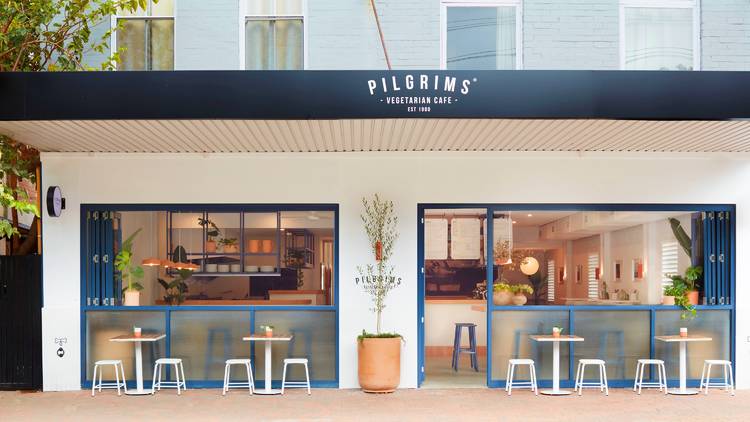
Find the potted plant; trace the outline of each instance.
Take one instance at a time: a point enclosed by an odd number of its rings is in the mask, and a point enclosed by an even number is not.
[[[215,223],[209,219],[205,218],[198,218],[198,224],[206,229],[206,240],[205,251],[208,253],[215,253],[217,249],[217,243],[215,239],[222,234]]]
[[[401,279],[395,276],[395,268],[388,263],[398,236],[396,229],[398,221],[392,202],[381,200],[377,193],[371,202],[363,198],[364,212],[361,217],[369,242],[375,263],[356,267],[359,275],[355,280],[371,297],[373,302],[373,310],[376,315],[376,333],[369,333],[364,330],[358,337],[358,373],[359,383],[364,392],[386,393],[395,391],[400,382],[400,356],[402,337],[396,333],[382,332],[382,312],[385,307],[385,300],[389,292],[401,284]]]
[[[188,290],[187,282],[185,281],[191,277],[193,272],[191,270],[183,269],[178,271],[178,276],[168,282],[160,278],[157,279],[159,283],[165,290],[164,300],[169,305],[180,305],[185,301],[185,297]]]
[[[494,305],[499,306],[503,306],[508,305],[511,303],[513,296],[512,291],[512,287],[506,282],[508,281],[502,278],[501,282],[493,284],[493,301]]]
[[[144,275],[144,271],[142,267],[132,263],[133,251],[133,242],[136,236],[140,233],[141,229],[139,228],[122,243],[121,248],[115,258],[114,264],[115,268],[118,272],[118,276],[121,283],[127,283],[123,289],[124,299],[124,306],[139,306],[139,292],[144,289],[138,280],[142,279]]]
[[[270,325],[262,325],[258,328],[260,329],[260,334],[264,335],[266,337],[273,337],[273,331],[274,327]]]
[[[303,270],[305,267],[305,251],[301,249],[293,248],[288,248],[286,254],[285,258],[285,262],[287,267],[292,268],[296,270],[297,283],[297,287],[300,288],[304,286],[304,274]]]
[[[675,298],[679,296],[683,296],[685,292],[685,287],[683,283],[673,281],[671,285],[665,287],[663,292],[662,305],[673,306],[675,305]]]
[[[683,284],[685,287],[685,294],[689,303],[693,305],[697,305],[699,300],[699,292],[696,288],[696,283],[702,275],[703,270],[701,266],[690,266],[686,268],[684,276],[678,275],[679,274],[670,275],[669,278],[672,279],[673,283],[677,282]]]
[[[554,326],[552,329],[552,336],[556,338],[560,337],[560,336],[564,329],[563,327]]]
[[[695,306],[690,300],[689,295],[690,290],[684,278],[680,276],[669,276],[672,280],[672,285],[665,288],[664,291],[664,295],[663,304],[668,305],[675,305],[679,306],[684,310],[681,314],[681,319],[691,319],[695,317],[697,313]]]
[[[533,294],[534,290],[531,285],[525,284],[519,284],[511,286],[511,291],[513,292],[512,303],[518,306],[524,305],[527,301],[526,294]]]
[[[222,248],[223,253],[239,253],[238,240],[235,238],[222,238],[219,242],[219,244]]]

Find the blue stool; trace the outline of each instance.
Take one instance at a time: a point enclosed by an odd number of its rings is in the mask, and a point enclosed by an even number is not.
[[[458,371],[458,362],[461,353],[465,353],[470,354],[471,360],[471,366],[475,371],[479,372],[477,358],[476,336],[475,329],[477,324],[471,323],[455,323],[454,348],[453,352],[452,367],[454,371]],[[462,330],[465,326],[468,330],[469,338],[469,347],[467,348],[461,347],[461,342]]]

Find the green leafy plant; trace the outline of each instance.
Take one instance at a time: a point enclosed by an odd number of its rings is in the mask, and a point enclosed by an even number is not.
[[[238,239],[236,238],[222,238],[218,243],[224,246],[230,246],[237,245]]]
[[[0,72],[15,71],[74,71],[95,69],[83,63],[84,54],[90,51],[109,56],[110,50],[108,43],[112,33],[120,27],[119,23],[108,30],[99,38],[93,38],[93,27],[103,22],[109,22],[110,16],[114,15],[120,10],[133,12],[147,7],[147,0],[10,0],[0,2]],[[119,60],[123,47],[116,52],[110,58],[100,65],[99,70],[111,70]]]
[[[527,284],[517,284],[511,286],[511,291],[515,294],[532,294],[535,292],[534,291],[533,287]]]
[[[188,279],[192,276],[193,272],[191,270],[183,269],[178,271],[178,276],[169,281],[159,278],[157,280],[161,286],[165,289],[165,294],[164,299],[167,304],[172,305],[178,305],[184,303],[188,287],[186,281]]]
[[[668,220],[676,240],[687,255],[688,257],[692,258],[692,243],[690,238],[682,227],[680,221],[675,218],[669,218]]]
[[[274,326],[270,325],[260,325],[259,327],[260,331],[274,330]]]
[[[40,215],[37,205],[29,196],[23,185],[24,181],[36,186],[36,169],[39,164],[39,154],[37,150],[15,141],[5,135],[0,135],[0,205],[6,214],[7,219],[0,219],[0,236],[17,241],[20,234],[18,228],[19,214],[34,214],[34,220],[31,227],[31,232],[22,245],[14,245],[13,254],[25,254],[35,250],[37,221]]]
[[[302,287],[304,284],[304,272],[303,270],[305,266],[305,251],[302,249],[292,248],[288,248],[286,252],[285,259],[285,263],[287,267],[292,268],[296,270],[297,283],[297,287]]]
[[[354,282],[359,285],[371,296],[373,303],[372,311],[376,314],[376,334],[382,334],[382,312],[385,307],[385,300],[389,292],[401,284],[401,278],[395,276],[395,268],[389,264],[389,260],[393,253],[394,244],[398,237],[397,227],[398,219],[394,211],[393,201],[382,200],[377,193],[372,200],[362,199],[364,210],[361,219],[376,263],[356,267],[359,275]]]
[[[142,279],[144,275],[144,271],[142,267],[132,263],[133,253],[133,242],[136,236],[143,230],[139,228],[126,239],[121,245],[121,249],[116,256],[114,263],[115,268],[118,272],[118,276],[121,282],[127,283],[122,292],[143,291],[143,287],[138,280]]]
[[[198,223],[201,227],[205,227],[207,231],[206,232],[206,236],[208,241],[214,241],[215,238],[221,235],[220,231],[214,222],[209,219],[205,218],[198,218]]]
[[[564,328],[562,327],[556,326],[552,326],[554,332],[555,330],[561,334],[564,330]]]
[[[493,284],[493,291],[496,292],[500,292],[504,291],[508,292],[512,292],[512,287],[511,285],[507,283],[507,281],[503,279],[501,282]]]
[[[358,335],[357,340],[361,342],[363,339],[368,338],[403,338],[400,334],[394,333],[385,332],[379,333],[369,333],[364,330],[362,330],[362,334]]]
[[[675,300],[675,305],[682,307],[681,319],[692,319],[698,314],[695,306],[691,304],[688,298],[688,293],[695,290],[696,284],[704,272],[701,266],[691,266],[686,268],[684,276],[677,274],[667,275],[672,281],[672,285],[664,288],[664,296],[674,296]]]

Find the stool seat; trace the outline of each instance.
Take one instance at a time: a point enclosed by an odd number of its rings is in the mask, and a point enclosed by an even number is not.
[[[704,361],[706,364],[717,365],[731,365],[731,361],[727,360],[709,359]]]
[[[308,359],[306,358],[285,358],[284,361],[285,363],[292,364],[304,364],[308,363]]]
[[[606,361],[599,359],[580,359],[579,362],[585,365],[604,365]]]
[[[230,359],[226,360],[226,364],[229,365],[234,365],[247,364],[251,363],[251,359],[237,358],[239,359]]]
[[[155,363],[160,364],[171,364],[171,365],[183,363],[181,358],[158,358]]]
[[[733,397],[735,393],[732,364],[730,360],[714,359],[704,360],[701,378],[699,392],[705,388],[705,393],[707,396],[709,388],[722,388],[726,391],[730,392]],[[712,382],[710,377],[712,368],[714,366],[720,366],[723,370],[723,382],[720,381]]]
[[[100,360],[95,362],[95,365],[115,365],[120,364],[123,362],[120,360]]]
[[[515,359],[511,359],[508,361],[512,364],[519,365],[527,365],[534,364],[534,361],[531,359],[522,358],[519,358]]]
[[[638,359],[638,361],[636,362],[643,364],[664,364],[664,361],[660,359],[650,359],[644,358],[642,359]]]

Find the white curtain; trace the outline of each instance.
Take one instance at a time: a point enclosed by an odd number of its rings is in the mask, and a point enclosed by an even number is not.
[[[625,70],[693,70],[693,10],[688,8],[648,8],[626,7],[625,12]]]

